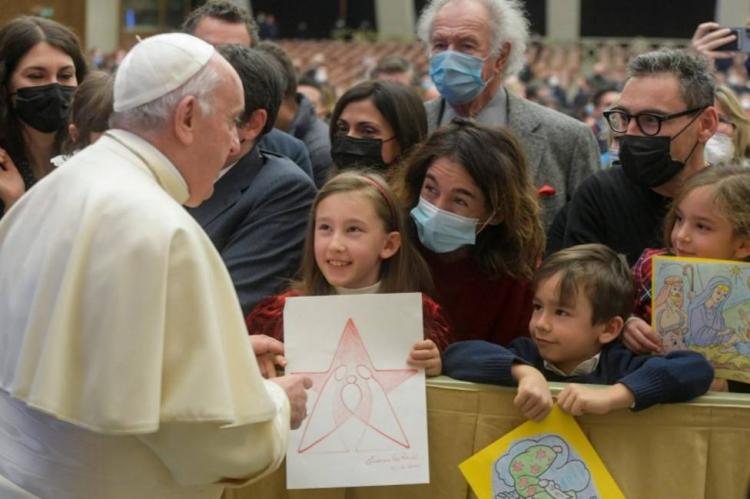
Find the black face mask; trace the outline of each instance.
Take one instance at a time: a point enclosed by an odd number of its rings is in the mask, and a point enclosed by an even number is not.
[[[67,122],[71,100],[76,87],[60,85],[58,82],[46,85],[20,88],[16,91],[15,110],[21,120],[33,128],[44,133],[51,133],[60,130]]]
[[[360,138],[355,138],[343,135],[334,136],[331,149],[332,158],[339,170],[344,170],[358,168],[370,168],[378,170],[386,170],[388,165],[383,161],[382,154],[382,146],[384,141],[380,139]]]
[[[619,159],[625,173],[631,181],[645,187],[655,187],[663,184],[680,172],[684,167],[684,162],[676,161],[671,158],[670,151],[670,138],[665,136],[644,136],[624,135],[620,139]]]
[[[699,112],[688,124],[672,137],[664,136],[647,136],[625,135],[620,137],[619,160],[625,173],[630,180],[639,185],[650,188],[659,186],[670,180],[684,168],[685,164],[692,155],[698,145],[697,141],[684,161],[678,161],[671,158],[670,147],[671,141],[676,138],[693,123],[700,114]]]

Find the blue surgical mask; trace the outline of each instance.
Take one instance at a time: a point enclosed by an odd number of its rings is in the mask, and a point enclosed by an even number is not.
[[[425,247],[437,253],[446,253],[456,250],[462,246],[475,244],[476,238],[476,229],[479,219],[461,216],[438,208],[421,197],[418,205],[411,210],[410,214],[416,225],[419,239]]]
[[[480,58],[459,52],[447,50],[431,57],[429,73],[438,91],[444,99],[452,105],[463,104],[472,100],[482,92],[487,84],[487,81],[483,80],[481,74],[485,60]]]

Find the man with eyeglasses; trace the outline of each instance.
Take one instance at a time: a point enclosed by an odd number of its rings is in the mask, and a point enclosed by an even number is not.
[[[619,163],[584,180],[568,205],[562,247],[593,242],[602,243],[625,255],[631,266],[645,248],[662,246],[661,238],[663,221],[669,202],[686,179],[704,167],[704,145],[717,129],[717,114],[714,106],[715,82],[706,61],[685,51],[661,50],[640,55],[629,63],[627,80],[619,100],[604,116],[620,144]]]

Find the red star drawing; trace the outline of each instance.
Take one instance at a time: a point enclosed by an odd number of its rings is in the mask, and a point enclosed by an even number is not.
[[[387,394],[419,371],[415,369],[376,369],[370,358],[365,345],[355,324],[349,318],[342,333],[335,353],[327,370],[319,372],[297,372],[313,378],[313,390],[317,392],[318,396],[305,424],[298,452],[304,453],[334,433],[346,422],[353,417],[384,437],[405,448],[409,449],[410,445]]]

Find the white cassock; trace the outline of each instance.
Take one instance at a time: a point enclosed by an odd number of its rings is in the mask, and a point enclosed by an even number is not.
[[[192,499],[219,498],[225,484],[238,485],[276,469],[286,452],[290,405],[282,388],[261,378],[229,275],[209,238],[181,205],[188,197],[187,185],[171,162],[149,143],[128,132],[114,129],[40,182],[9,211],[0,224],[0,498]]]

